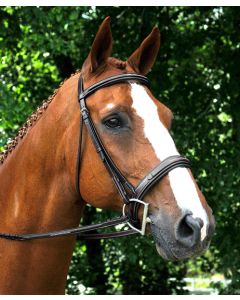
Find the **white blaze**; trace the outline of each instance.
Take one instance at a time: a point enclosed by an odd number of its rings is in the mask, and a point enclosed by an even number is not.
[[[132,106],[135,110],[138,116],[141,117],[144,123],[144,132],[145,136],[151,144],[159,160],[161,161],[170,156],[175,155],[179,155],[173,140],[168,131],[162,123],[158,114],[157,107],[147,93],[144,87],[135,83],[131,84],[131,95],[133,102]],[[208,219],[206,212],[202,205],[193,181],[187,169],[178,167],[172,170],[168,174],[172,190],[178,206],[183,212],[187,210],[192,212],[194,218],[200,218],[203,220],[204,224],[201,230],[201,241],[205,238],[207,229]]]
[[[106,106],[106,108],[110,110],[111,109],[113,109],[115,105],[112,103],[108,103]]]

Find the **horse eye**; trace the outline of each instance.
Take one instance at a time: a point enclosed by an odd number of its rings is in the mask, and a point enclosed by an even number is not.
[[[111,118],[105,121],[104,123],[106,127],[112,129],[116,128],[120,128],[122,124],[120,119],[116,117],[112,117],[114,118]]]

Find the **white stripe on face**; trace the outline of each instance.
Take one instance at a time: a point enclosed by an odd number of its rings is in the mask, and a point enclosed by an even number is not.
[[[135,110],[137,114],[144,122],[144,133],[146,138],[151,144],[156,154],[157,158],[161,161],[170,156],[175,155],[179,155],[173,140],[168,131],[162,123],[158,114],[157,107],[147,93],[144,87],[138,84],[134,83],[131,86],[131,95],[133,103],[132,106]],[[205,239],[208,222],[208,218],[205,210],[202,205],[193,181],[187,169],[183,168],[176,168],[168,173],[170,185],[178,206],[183,212],[188,210],[192,212],[194,218],[201,218],[204,224],[201,230],[201,240]]]

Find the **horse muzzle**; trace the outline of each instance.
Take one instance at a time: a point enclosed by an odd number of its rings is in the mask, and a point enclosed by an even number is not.
[[[208,248],[215,229],[215,223],[214,218],[212,215],[206,230],[206,235],[202,240],[201,234],[201,230],[203,226],[203,221],[199,218],[194,218],[191,214],[187,213],[178,220],[178,221],[173,224],[171,218],[164,216],[150,216],[151,222],[151,229],[158,253],[165,259],[175,261],[183,260],[203,254]]]

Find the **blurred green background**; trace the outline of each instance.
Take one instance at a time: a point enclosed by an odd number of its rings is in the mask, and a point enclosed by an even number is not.
[[[181,153],[191,159],[193,172],[208,202],[213,209],[217,224],[216,233],[210,248],[204,256],[186,262],[176,263],[167,262],[158,256],[151,238],[136,237],[102,241],[77,242],[69,273],[67,290],[67,294],[172,294],[205,293],[240,294],[240,216],[240,98],[240,7],[231,7],[0,7],[0,151],[10,138],[14,137],[18,129],[37,106],[52,93],[61,81],[81,66],[88,53],[95,34],[99,25],[106,16],[110,15],[114,42],[113,55],[124,60],[135,50],[154,25],[158,25],[161,32],[161,46],[157,61],[149,77],[154,95],[173,110],[175,118],[172,129],[175,141]],[[83,222],[88,223],[108,218],[112,214],[88,207]]]

